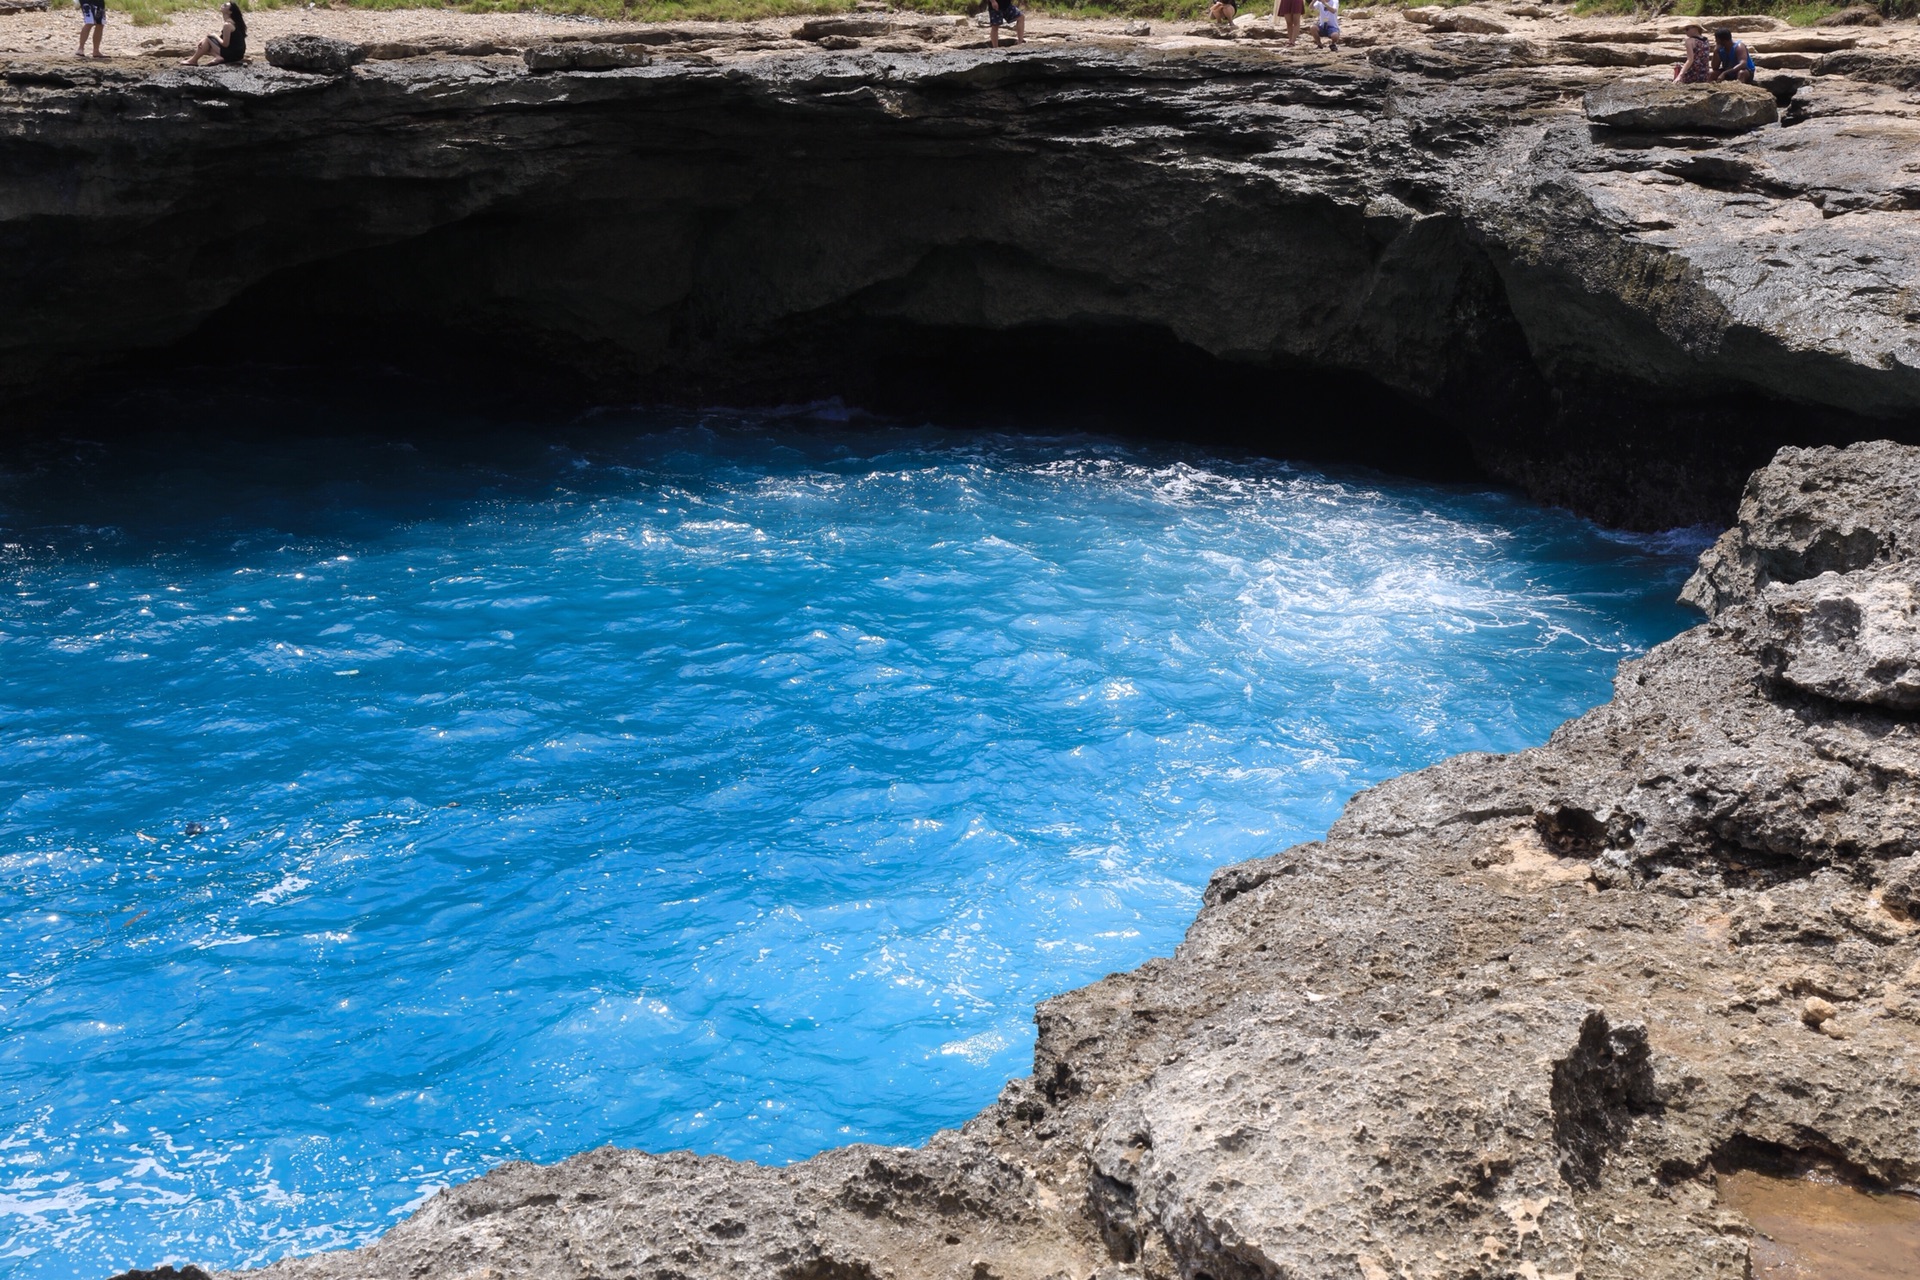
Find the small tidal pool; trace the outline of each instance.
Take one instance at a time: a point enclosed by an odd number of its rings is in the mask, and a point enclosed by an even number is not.
[[[207,425],[42,446],[0,460],[0,1275],[67,1280],[170,1259],[233,1266],[369,1240],[432,1193],[506,1159],[552,1160],[603,1142],[787,1161],[851,1140],[912,1143],[968,1117],[1029,1066],[1034,1002],[1174,947],[1213,868],[1320,835],[1355,789],[1463,750],[1518,749],[1605,697],[1616,665],[1691,623],[1672,601],[1697,542],[1620,537],[1504,494],[1085,437],[1017,438],[818,419],[608,414],[557,432],[460,423],[329,430],[274,402],[241,402]]]

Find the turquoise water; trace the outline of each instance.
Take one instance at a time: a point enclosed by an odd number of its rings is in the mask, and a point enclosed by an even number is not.
[[[551,1160],[605,1141],[785,1161],[849,1140],[913,1142],[969,1116],[1029,1064],[1035,1001],[1173,948],[1212,868],[1319,835],[1355,788],[1465,749],[1515,749],[1604,697],[1616,663],[1688,624],[1672,601],[1692,546],[1621,538],[1504,495],[1089,438],[1016,439],[821,420],[605,416],[554,436],[500,429],[181,436],[43,448],[0,469],[0,1274],[64,1278],[177,1259],[231,1266],[368,1240],[438,1188],[511,1158]]]

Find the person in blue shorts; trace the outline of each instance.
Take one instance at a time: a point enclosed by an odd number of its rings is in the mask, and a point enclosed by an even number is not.
[[[1746,44],[1734,40],[1731,30],[1722,28],[1714,32],[1713,68],[1711,78],[1715,81],[1737,81],[1753,83],[1756,69],[1751,52]]]
[[[1313,0],[1311,8],[1314,15],[1313,34],[1316,48],[1320,47],[1324,37],[1334,51],[1338,51],[1340,35],[1339,14],[1340,0]]]
[[[83,22],[77,56],[84,59],[88,57],[87,48],[88,37],[91,32],[93,46],[92,58],[102,58],[101,46],[106,10],[105,0],[80,0],[80,9]]]
[[[1016,43],[1024,43],[1024,12],[1011,0],[987,0],[990,26],[990,46],[999,48],[999,29],[1004,24],[1011,23],[1014,27]]]

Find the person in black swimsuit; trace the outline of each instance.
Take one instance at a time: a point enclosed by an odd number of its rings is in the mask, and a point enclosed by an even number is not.
[[[203,37],[191,57],[182,61],[182,65],[197,66],[203,57],[213,57],[226,64],[239,65],[246,60],[246,21],[236,2],[230,0],[219,7],[224,20],[219,34]]]

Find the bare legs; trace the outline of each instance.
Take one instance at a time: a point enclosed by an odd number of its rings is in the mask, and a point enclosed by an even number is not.
[[[104,24],[85,23],[81,29],[77,57],[87,58],[87,43],[90,32],[92,36],[93,46],[92,56],[97,59],[101,57],[101,42]]]
[[[190,58],[182,60],[181,65],[190,66],[197,66],[202,57],[219,57],[223,48],[215,37],[209,36],[203,38],[196,47]]]
[[[1296,44],[1299,34],[1300,14],[1296,12],[1288,12],[1284,14],[1287,33],[1287,45],[1290,47]],[[1274,17],[1277,22],[1282,16],[1281,7],[1281,0],[1275,0],[1274,11]]]

